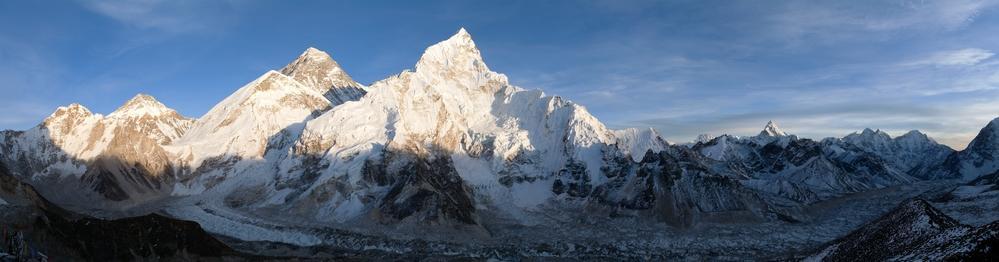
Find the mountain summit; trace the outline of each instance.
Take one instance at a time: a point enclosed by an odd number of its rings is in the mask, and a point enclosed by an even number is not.
[[[349,101],[355,100],[364,94],[363,86],[352,79],[332,57],[328,53],[312,47],[309,47],[297,58],[280,70],[281,73],[290,77],[305,86],[311,88],[329,99],[332,104],[337,105]]]
[[[980,130],[979,134],[971,141],[967,147],[967,150],[978,152],[984,154],[990,154],[994,156],[999,156],[999,118],[995,118],[987,124],[984,128]]]
[[[427,48],[416,65],[416,71],[421,73],[437,75],[445,77],[453,77],[457,75],[488,72],[490,70],[483,61],[482,57],[471,36],[463,27],[458,32],[446,40]]]
[[[110,118],[123,117],[139,117],[148,115],[153,117],[168,114],[177,114],[174,110],[169,108],[150,95],[139,93],[109,115]]]
[[[964,150],[951,154],[942,165],[939,165],[928,173],[935,177],[946,178],[960,178],[966,181],[970,181],[982,176],[999,170],[999,118],[995,118],[987,124],[969,144]]]
[[[788,135],[783,131],[782,131],[775,121],[770,120],[766,125],[762,131],[760,132],[759,136],[782,137]]]

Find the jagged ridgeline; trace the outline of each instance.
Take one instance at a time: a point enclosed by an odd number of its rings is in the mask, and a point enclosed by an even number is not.
[[[518,229],[559,236],[568,234],[563,227],[606,221],[626,221],[635,227],[693,228],[704,222],[805,223],[812,220],[811,205],[852,194],[937,178],[973,178],[996,165],[995,132],[977,137],[969,149],[958,153],[917,131],[895,138],[874,130],[818,141],[787,134],[772,121],[756,136],[701,137],[695,144],[670,144],[653,129],[610,130],[580,105],[560,97],[512,86],[505,75],[490,70],[469,33],[462,29],[453,36],[426,49],[413,68],[366,86],[355,81],[328,54],[311,47],[279,71],[270,71],[235,91],[198,119],[185,118],[147,95],[139,95],[108,116],[95,114],[78,104],[62,107],[30,131],[6,131],[0,139],[3,161],[18,178],[31,184],[56,203],[76,211],[111,217],[160,211],[175,217],[197,221],[211,232],[242,240],[281,242],[298,245],[352,246],[328,230],[353,234],[446,240],[456,235],[478,239],[516,238]]]

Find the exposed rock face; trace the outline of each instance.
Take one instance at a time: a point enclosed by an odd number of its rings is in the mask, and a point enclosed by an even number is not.
[[[462,180],[455,169],[449,158],[437,158],[431,161],[423,160],[417,160],[398,171],[399,180],[392,186],[379,205],[378,213],[389,222],[407,219],[422,223],[438,223],[450,221],[467,224],[477,224],[472,190]]]
[[[846,236],[831,243],[806,259],[818,261],[899,260],[907,261],[920,260],[933,261],[970,260],[989,259],[999,255],[999,221],[976,229],[959,223],[933,207],[924,200],[915,199],[903,203],[898,207],[876,220],[869,223]]]

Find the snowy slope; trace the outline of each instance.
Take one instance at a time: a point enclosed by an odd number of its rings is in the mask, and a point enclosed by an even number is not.
[[[296,139],[304,122],[340,104],[358,99],[365,94],[361,85],[357,83],[326,53],[314,48],[309,48],[297,58],[284,67],[281,72],[270,71],[242,87],[216,105],[194,123],[190,131],[169,147],[178,153],[183,164],[195,168],[200,166],[203,161],[210,158],[220,161],[233,158],[248,159],[262,158],[270,143],[289,143]]]
[[[669,142],[663,139],[659,133],[655,129],[649,128],[640,129],[638,128],[627,128],[629,129],[615,130],[613,131],[617,141],[617,146],[623,153],[631,155],[634,161],[639,162],[645,156],[646,152],[651,151],[655,153],[662,151],[669,146]]]
[[[941,178],[960,179],[964,181],[970,181],[984,175],[992,173],[999,170],[999,118],[996,118],[987,124],[969,144],[967,148],[959,152],[954,153],[948,156],[941,165],[934,167],[927,171],[927,175],[934,178]]]
[[[218,104],[197,120],[187,134],[170,146],[182,154],[182,160],[187,162],[192,166],[199,166],[204,159],[218,156],[247,158],[262,157],[270,137],[288,127],[306,120],[331,107],[331,103],[320,93],[299,83],[293,79],[276,71],[270,71],[244,86]]]

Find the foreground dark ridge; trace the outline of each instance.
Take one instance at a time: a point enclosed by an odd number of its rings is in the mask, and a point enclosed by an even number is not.
[[[4,166],[0,163],[0,198],[4,203],[0,215],[3,219],[0,223],[4,229],[3,245],[0,251],[18,260],[39,259],[46,257],[53,261],[77,260],[98,261],[169,260],[201,260],[211,258],[244,257],[207,233],[195,222],[178,220],[155,214],[112,220],[103,220],[73,213],[62,209],[39,196],[30,185],[23,184],[17,181],[9,174]]]
[[[977,228],[965,225],[950,217],[935,208],[929,203],[921,199],[913,199],[905,202],[883,216],[867,224],[844,237],[831,242],[807,258],[807,260],[817,259],[824,261],[885,261],[890,260],[913,261],[987,261],[999,258],[999,221],[994,222]]]

